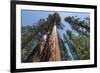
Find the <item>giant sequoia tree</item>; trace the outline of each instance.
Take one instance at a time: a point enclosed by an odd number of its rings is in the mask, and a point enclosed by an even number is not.
[[[49,32],[47,31],[51,32],[55,24],[58,28],[62,26],[61,22],[61,18],[59,14],[56,12],[53,14],[49,14],[47,18],[48,19],[42,19],[42,18],[38,20],[38,22],[32,25],[27,26],[23,26],[21,27],[22,29],[21,28],[22,33],[21,42],[22,40],[21,45],[22,51],[22,55],[24,55],[22,58],[25,57],[25,53],[26,53],[26,56],[29,50],[29,48],[31,48],[33,40],[34,42],[35,40],[38,44],[38,42],[42,35],[43,37],[44,33]]]

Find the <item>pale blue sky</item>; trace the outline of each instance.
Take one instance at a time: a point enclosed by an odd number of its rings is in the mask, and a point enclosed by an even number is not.
[[[53,14],[55,12],[42,11],[26,10],[22,10],[21,12],[22,20],[22,25],[31,25],[38,22],[38,20],[42,18],[46,19],[47,18],[49,14]],[[68,16],[77,16],[81,18],[84,18],[89,17],[89,13],[83,13],[69,12],[57,12],[60,14],[62,21],[62,23],[65,23],[64,20],[65,17]]]

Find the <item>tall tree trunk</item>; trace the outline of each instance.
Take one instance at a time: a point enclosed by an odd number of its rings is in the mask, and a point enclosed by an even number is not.
[[[49,43],[48,48],[49,46],[48,51],[49,49],[48,57],[48,61],[61,61],[60,47],[59,46],[57,32],[56,25],[54,25],[52,32],[50,36],[50,38],[48,42]]]

